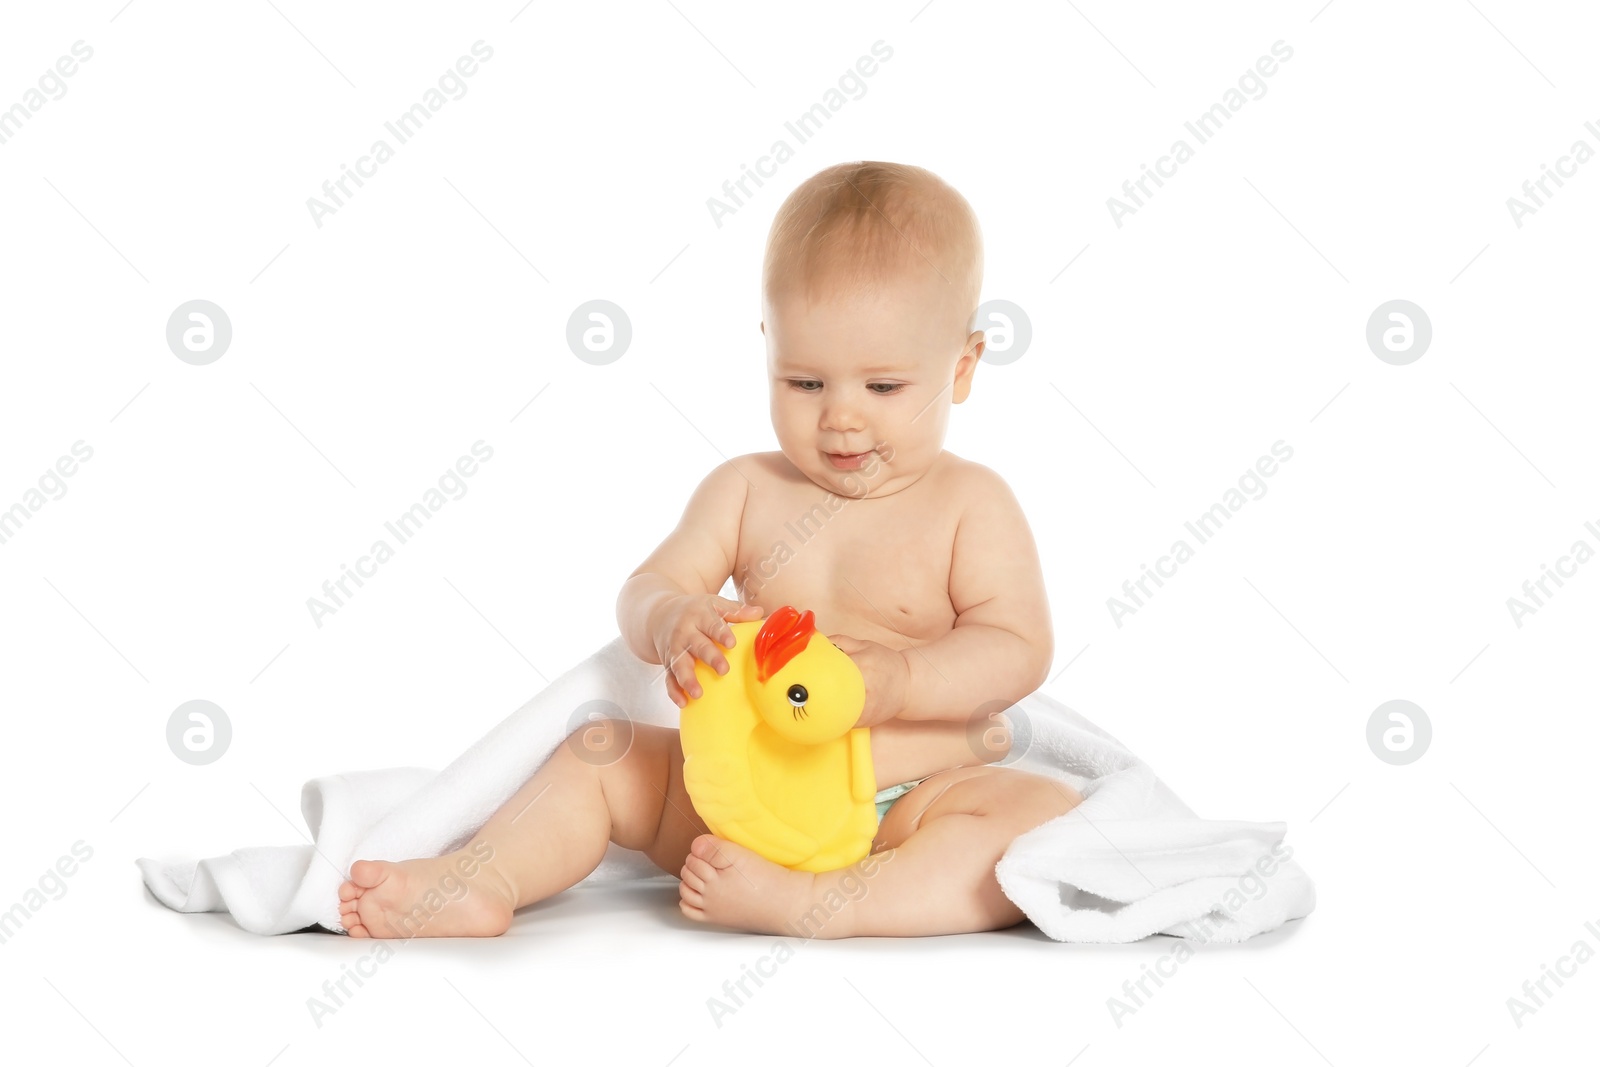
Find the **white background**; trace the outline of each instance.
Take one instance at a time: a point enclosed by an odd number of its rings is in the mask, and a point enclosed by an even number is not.
[[[14,904],[79,839],[94,854],[0,951],[4,1043],[90,1063],[331,1063],[387,1055],[511,1062],[745,1063],[829,1053],[887,1062],[1164,1063],[1181,1054],[1274,1063],[1529,1063],[1588,1049],[1600,964],[1587,964],[1518,1029],[1505,1002],[1600,922],[1591,814],[1599,563],[1588,563],[1518,628],[1505,602],[1599,524],[1594,308],[1600,161],[1588,163],[1519,229],[1505,202],[1600,122],[1592,9],[1504,2],[1146,5],[707,3],[399,5],[112,0],[88,5],[7,5],[0,28],[0,108],[16,104],[78,39],[95,53],[0,149],[0,509],[14,505],[80,439],[94,454],[0,551],[6,822],[0,909]],[[966,194],[985,229],[985,295],[1026,309],[1034,341],[1015,363],[981,366],[946,446],[1003,474],[1030,516],[1050,589],[1058,660],[1048,691],[1131,745],[1201,816],[1288,822],[1288,842],[1319,890],[1311,916],[1239,947],[1207,946],[1120,1028],[1105,1003],[1177,942],[1074,947],[1022,927],[983,936],[811,944],[719,1029],[704,1000],[768,949],[760,939],[692,928],[669,885],[577,890],[525,912],[503,940],[408,945],[320,1028],[305,1003],[374,945],[326,936],[251,937],[221,918],[166,912],[141,887],[133,861],[299,841],[298,788],[307,777],[388,765],[440,766],[553,677],[613,636],[618,585],[673,526],[693,486],[724,456],[771,449],[758,298],[761,245],[787,191],[821,167],[857,157],[926,165]],[[481,438],[495,454],[422,532],[319,629],[305,603]],[[1295,453],[1231,522],[1120,628],[1105,604],[1280,439]],[[1294,56],[1138,213],[1115,226],[1105,201],[1155,159],[1281,39]],[[305,206],[481,38],[494,57],[320,229]],[[214,300],[232,319],[231,348],[208,367],[181,363],[165,344],[167,316],[190,299]],[[192,768],[166,749],[167,716],[197,697],[224,707],[235,735],[222,760]],[[635,333],[623,359],[594,367],[567,350],[567,316],[595,297],[622,305]],[[1435,736],[1420,761],[1391,767],[1367,749],[1368,716],[1396,697],[1425,708]],[[1434,341],[1416,363],[1390,366],[1366,347],[1368,315],[1397,297],[1426,309]],[[894,54],[806,145],[784,130],[881,39]],[[797,153],[719,229],[705,202],[783,136]]]

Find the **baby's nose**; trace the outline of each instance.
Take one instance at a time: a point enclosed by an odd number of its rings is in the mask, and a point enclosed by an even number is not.
[[[836,433],[858,433],[863,427],[863,421],[859,412],[852,407],[839,406],[827,408],[823,418],[822,429]]]

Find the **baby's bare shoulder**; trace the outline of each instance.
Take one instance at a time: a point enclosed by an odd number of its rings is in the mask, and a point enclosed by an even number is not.
[[[781,450],[748,453],[732,458],[727,463],[745,474],[752,484],[793,481],[798,473]]]
[[[1005,479],[993,469],[980,463],[945,452],[944,483],[941,487],[941,495],[961,500],[967,508],[1010,504],[1016,497]]]
[[[949,595],[957,614],[967,621],[995,625],[1021,633],[1050,634],[1050,619],[1037,543],[1018,498],[1003,477],[987,466],[963,459],[952,467],[965,489],[956,495],[963,502],[953,548]]]
[[[1000,568],[1002,558],[1034,557],[1036,550],[1030,525],[1020,502],[1009,483],[995,470],[980,463],[951,455],[946,474],[948,481],[939,494],[946,500],[959,501],[959,515],[955,530],[956,558],[970,567],[981,566]]]

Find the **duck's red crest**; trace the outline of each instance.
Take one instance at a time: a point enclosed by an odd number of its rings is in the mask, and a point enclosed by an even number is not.
[[[800,612],[792,606],[784,605],[774,610],[756,636],[753,652],[757,667],[757,681],[764,683],[806,647],[812,635],[816,632],[814,614],[811,610]]]

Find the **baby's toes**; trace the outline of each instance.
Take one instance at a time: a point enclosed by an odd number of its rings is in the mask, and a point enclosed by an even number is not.
[[[357,896],[362,889],[373,888],[383,882],[398,865],[390,862],[383,861],[357,860],[351,866],[349,883],[357,888]]]
[[[720,848],[721,842],[714,834],[701,834],[692,841],[689,859],[702,861],[703,866],[714,872],[715,868],[724,867],[731,865],[731,858]]]
[[[700,857],[691,854],[686,857],[684,868],[680,876],[683,881],[698,891],[704,892],[708,881],[716,876],[716,868],[710,863]]]
[[[339,919],[347,934],[354,936],[353,928],[359,924],[359,896],[361,889],[346,881],[340,887]]]

